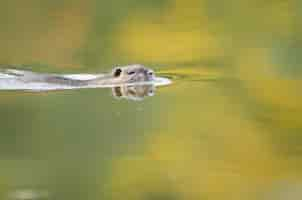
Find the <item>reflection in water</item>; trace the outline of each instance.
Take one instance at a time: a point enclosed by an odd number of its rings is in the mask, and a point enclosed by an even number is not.
[[[125,86],[121,86],[112,88],[112,93],[114,97],[127,99],[128,100],[133,100],[137,101],[142,100],[146,97],[155,95],[155,86],[151,84],[152,85],[139,85]]]

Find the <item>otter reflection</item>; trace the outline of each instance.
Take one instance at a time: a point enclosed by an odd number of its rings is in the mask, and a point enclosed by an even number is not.
[[[155,86],[151,84],[147,85],[129,85],[114,87],[112,88],[112,92],[113,96],[119,99],[123,99],[139,101],[144,99],[144,98],[149,96],[153,96],[155,92]]]

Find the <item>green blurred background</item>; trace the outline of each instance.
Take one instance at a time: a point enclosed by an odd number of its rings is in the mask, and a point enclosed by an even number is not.
[[[302,199],[302,96],[301,92],[302,60],[302,2],[297,0],[280,1],[240,0],[223,1],[213,0],[126,0],[103,1],[99,0],[60,0],[28,1],[2,0],[0,4],[0,62],[2,69],[11,64],[18,68],[46,72],[95,73],[109,70],[116,65],[139,63],[152,67],[159,76],[173,77],[173,85],[157,89],[156,95],[139,102],[112,99],[109,90],[97,89],[43,93],[0,92],[0,119],[1,123],[0,146],[0,199],[24,199],[24,193],[30,196],[26,199],[139,199],[148,200],[213,199]]]

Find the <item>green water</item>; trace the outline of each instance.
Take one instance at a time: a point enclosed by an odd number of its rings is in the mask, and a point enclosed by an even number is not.
[[[113,66],[140,63],[154,69],[157,75],[172,78],[173,85],[157,88],[155,95],[140,101],[118,100],[112,97],[110,89],[83,89],[79,90],[35,93],[25,92],[0,92],[0,199],[119,199],[123,200],[238,199],[278,199],[302,199],[302,95],[301,91],[302,63],[301,13],[302,5],[299,0],[277,1],[261,1],[173,0],[139,1],[133,0],[89,1],[39,1],[35,0],[21,1],[0,1],[0,61],[2,68],[12,64],[18,68],[43,72],[70,73],[95,73],[110,70]]]

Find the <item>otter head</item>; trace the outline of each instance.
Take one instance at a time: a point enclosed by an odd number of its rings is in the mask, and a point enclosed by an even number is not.
[[[122,83],[128,83],[143,82],[155,80],[154,79],[155,76],[153,71],[152,70],[145,67],[143,65],[135,64],[136,65],[131,65],[123,67],[118,67],[114,68],[112,72],[112,76],[114,77],[115,82]]]

